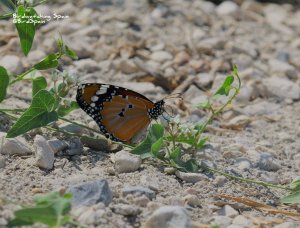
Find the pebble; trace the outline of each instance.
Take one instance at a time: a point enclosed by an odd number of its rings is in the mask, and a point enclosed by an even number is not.
[[[238,12],[239,8],[239,7],[235,2],[229,1],[225,1],[221,3],[216,9],[217,14],[221,16],[225,15],[229,15],[236,14]]]
[[[15,74],[20,74],[22,73],[24,69],[20,58],[18,56],[14,55],[4,55],[4,57],[0,59],[0,65],[4,67],[8,71]]]
[[[75,67],[81,72],[90,73],[92,73],[96,71],[100,70],[99,64],[95,61],[91,59],[81,59],[79,60],[74,62]]]
[[[297,79],[298,72],[297,71],[293,66],[288,63],[275,59],[270,59],[268,63],[270,68],[270,72],[274,75],[276,75],[280,77],[285,76],[286,76],[292,79]]]
[[[66,151],[67,154],[72,156],[73,155],[79,155],[83,153],[83,145],[80,139],[76,137],[75,137],[73,138],[72,138],[70,142],[67,150]]]
[[[196,78],[195,83],[201,88],[209,86],[211,83],[212,85],[213,79],[213,75],[209,73],[200,73],[196,75]]]
[[[228,217],[232,218],[238,215],[239,215],[238,211],[237,211],[229,205],[226,205],[220,209],[218,213],[219,215]]]
[[[120,151],[115,154],[115,170],[119,173],[125,173],[137,171],[140,168],[142,161],[140,157],[140,156],[135,155],[131,154],[128,152],[124,151]]]
[[[185,196],[184,195],[183,199],[187,204],[193,207],[200,207],[202,203],[199,198],[195,195],[191,194],[189,194]]]
[[[116,69],[121,71],[122,73],[127,74],[131,74],[135,73],[139,71],[139,69],[132,60],[122,59],[123,60],[115,61],[114,64]]]
[[[28,145],[25,140],[25,139],[20,136],[19,136],[15,138],[6,138],[6,133],[2,132],[0,132],[0,153],[6,155],[27,155],[32,153]]]
[[[238,167],[239,170],[244,171],[245,171],[249,170],[252,166],[251,161],[245,158],[238,158],[237,160],[236,158],[236,163]]]
[[[187,63],[190,59],[190,58],[189,54],[184,51],[180,51],[182,52],[179,52],[175,55],[174,62],[179,65],[182,65]]]
[[[54,160],[54,152],[51,147],[48,143],[46,139],[42,136],[40,135],[36,135],[34,139],[35,156],[36,160],[36,165],[41,168],[49,170],[53,168]]]
[[[66,144],[64,141],[54,138],[56,139],[54,139],[48,140],[48,143],[52,149],[54,153],[55,154],[68,148],[67,142]]]
[[[223,185],[227,182],[227,178],[223,176],[216,176],[214,182],[215,185],[219,187],[225,186]]]
[[[40,50],[32,50],[34,51],[30,51],[27,57],[27,60],[29,64],[35,64],[39,62],[46,57],[46,53],[44,51]]]
[[[72,37],[72,39],[68,42],[66,42],[70,47],[77,55],[79,59],[84,58],[88,58],[94,55],[94,50],[90,43],[89,39],[86,38],[88,37],[80,37],[74,36],[76,37]],[[67,10],[66,12],[68,12]]]
[[[274,228],[294,228],[299,227],[300,224],[299,223],[297,224],[293,222],[284,222],[284,223],[277,225],[274,226]]]
[[[257,165],[259,169],[267,171],[277,171],[282,168],[281,167],[274,159],[272,155],[268,153],[261,153],[257,155],[259,156],[258,158]]]
[[[60,124],[59,127],[61,130],[76,134],[82,134],[83,127],[82,129],[82,127],[75,124],[69,123],[65,122],[67,123]]]
[[[230,120],[228,121],[230,122],[223,123],[220,125],[224,128],[236,130],[242,129],[246,127],[251,121],[251,120],[248,116],[244,115],[240,115],[235,117]]]
[[[232,224],[241,225],[244,227],[252,227],[255,225],[251,222],[253,221],[248,220],[245,216],[241,215],[236,216],[233,220],[232,223]]]
[[[295,100],[299,100],[300,98],[300,86],[292,81],[291,80],[279,77],[270,77],[272,78],[267,78],[262,80],[263,85],[264,85],[268,96],[271,97],[276,97],[280,99],[284,99],[287,98]]]
[[[267,101],[260,101],[250,104],[243,108],[242,112],[247,115],[252,116],[275,114],[280,109],[280,105],[278,104]]]
[[[162,62],[160,63],[170,60],[174,59],[173,58],[172,54],[168,52],[164,51],[156,51],[151,54],[151,59],[157,62]]]
[[[5,157],[0,155],[0,169],[3,168],[5,168],[6,165],[6,161]]]
[[[203,180],[207,180],[208,179],[206,175],[199,173],[187,173],[179,171],[176,171],[175,174],[178,178],[188,183],[195,183]]]
[[[83,206],[75,208],[72,208],[71,213],[74,217],[77,217],[77,219],[81,224],[92,225],[98,224],[101,220],[102,217],[104,216],[105,212],[103,209],[105,208],[105,205],[103,203],[99,203],[97,204],[89,207]]]
[[[136,195],[138,196],[143,195],[147,196],[150,200],[154,199],[156,197],[156,193],[148,188],[147,188],[140,186],[133,186],[131,187],[125,187],[122,191],[123,196],[125,196],[129,194]]]
[[[109,187],[108,183],[106,179],[101,179],[93,181],[85,182],[84,182],[70,187],[67,192],[71,192],[73,195],[72,203],[72,207],[91,206],[101,202],[105,204],[106,205],[110,204],[112,201],[112,193]]]
[[[156,192],[160,191],[161,187],[161,183],[159,179],[157,177],[145,175],[142,175],[140,179],[140,183],[145,186],[146,186],[150,189]]]
[[[209,223],[212,225],[217,225],[221,227],[222,228],[227,228],[232,222],[232,218],[225,216],[215,216],[211,219],[213,220]]]
[[[144,227],[147,228],[155,228],[160,227],[177,228],[177,227],[192,228],[193,226],[192,221],[186,210],[182,207],[178,206],[163,206],[156,210],[147,220]]]
[[[95,150],[100,151],[108,151],[109,149],[109,143],[106,137],[102,136],[98,135],[100,136],[98,136],[94,138],[84,136],[80,139],[83,144],[88,147]]]
[[[113,210],[116,214],[120,214],[126,216],[135,216],[141,213],[141,209],[137,206],[136,205],[120,204],[117,204],[113,205]]]
[[[98,38],[100,37],[100,33],[101,29],[99,26],[100,25],[95,24],[93,25],[89,25],[91,26],[84,27],[70,34],[70,36],[75,36],[84,37],[88,36],[89,37],[94,37]]]

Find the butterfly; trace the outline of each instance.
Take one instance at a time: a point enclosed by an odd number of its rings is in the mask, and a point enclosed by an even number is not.
[[[150,100],[146,97],[134,91],[125,88],[107,84],[91,83],[83,84],[78,86],[76,99],[81,109],[82,109],[95,120],[99,127],[101,132],[108,138],[117,142],[125,142],[130,143],[133,138],[144,129],[147,128],[151,121],[158,119],[159,116],[163,114],[164,110],[165,101],[161,100],[155,103]]]

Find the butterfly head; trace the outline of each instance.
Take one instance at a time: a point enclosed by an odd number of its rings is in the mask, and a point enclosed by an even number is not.
[[[162,100],[160,101],[159,101],[155,103],[153,108],[151,108],[148,112],[151,119],[156,119],[161,115],[162,115],[165,110],[164,111],[164,106],[165,102],[166,101]]]

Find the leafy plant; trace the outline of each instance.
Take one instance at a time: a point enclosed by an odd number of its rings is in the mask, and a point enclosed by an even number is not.
[[[298,181],[295,181],[289,184],[290,189],[291,187],[292,192],[291,194],[286,196],[281,199],[281,202],[284,203],[300,203],[300,180],[296,180]]]
[[[193,124],[185,124],[181,123],[180,119],[176,118],[170,121],[166,127],[166,133],[164,133],[164,127],[160,124],[153,124],[151,127],[145,140],[133,149],[131,153],[140,155],[143,159],[151,157],[159,159],[166,165],[185,172],[196,172],[201,168],[194,157],[196,151],[202,149],[208,139],[202,135],[206,128],[223,110],[228,105],[229,105],[239,92],[241,84],[236,66],[233,66],[233,74],[226,77],[222,85],[213,96],[212,99],[207,101],[199,106],[200,107],[208,109],[211,113],[210,117],[206,122],[195,125]],[[211,100],[218,96],[224,96],[228,97],[227,101],[220,107],[214,107]],[[238,81],[238,85],[236,88],[233,84],[235,77]],[[233,89],[233,95],[229,96],[230,93]]]
[[[45,195],[37,196],[35,199],[35,206],[31,207],[25,208],[15,211],[14,218],[9,221],[8,227],[23,226],[32,225],[36,223],[39,223],[47,225],[50,227],[60,227],[65,224],[69,223],[76,224],[71,218],[69,214],[71,207],[72,194],[68,193],[61,195],[57,192],[51,192]]]

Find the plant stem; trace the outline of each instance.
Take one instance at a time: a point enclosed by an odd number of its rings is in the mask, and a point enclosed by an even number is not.
[[[31,68],[20,75],[12,81],[11,81],[9,85],[11,85],[18,81],[22,80],[23,78],[24,77],[28,74],[35,70],[35,68],[31,67],[33,68]]]
[[[74,121],[67,119],[63,117],[59,117],[59,119],[63,120],[63,121],[71,123],[75,125],[77,125],[81,127],[85,128],[95,133],[100,134],[102,133],[94,129],[84,125],[80,123],[78,123]]]
[[[207,166],[201,166],[199,167],[203,169],[215,173],[217,173],[228,178],[244,182],[251,183],[264,186],[267,187],[271,187],[275,188],[282,189],[290,191],[293,191],[293,189],[279,185],[275,185],[261,181],[257,181],[252,179],[247,179],[240,177],[234,176],[224,172],[211,168]]]

